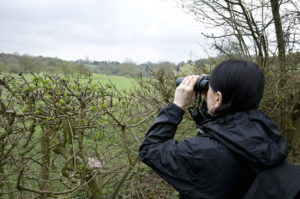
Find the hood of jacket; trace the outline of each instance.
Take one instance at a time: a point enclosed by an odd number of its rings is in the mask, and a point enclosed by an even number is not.
[[[204,123],[201,127],[203,131],[208,133],[218,140],[238,155],[256,165],[266,166],[266,167],[274,165],[283,161],[287,155],[286,148],[286,143],[273,121],[263,112],[259,110],[252,110],[245,112],[240,112],[215,119]]]

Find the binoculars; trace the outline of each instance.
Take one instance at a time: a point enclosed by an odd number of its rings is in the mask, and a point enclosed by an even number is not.
[[[197,81],[194,88],[194,91],[197,92],[207,91],[209,87],[209,76],[200,76]],[[176,81],[176,87],[180,85],[179,84],[183,81],[185,77],[179,77]]]

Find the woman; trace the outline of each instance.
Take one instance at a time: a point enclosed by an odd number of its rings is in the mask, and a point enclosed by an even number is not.
[[[265,77],[262,72],[256,64],[247,61],[237,60],[228,60],[215,67],[209,78],[209,88],[206,99],[207,105],[207,119],[201,124],[201,130],[205,133],[188,138],[181,142],[177,142],[173,139],[178,125],[181,121],[185,111],[183,109],[195,100],[194,86],[199,76],[187,76],[176,89],[175,93],[174,102],[163,108],[150,128],[140,148],[140,159],[179,191],[180,198],[219,199],[227,199],[242,198],[259,172],[275,165],[282,163],[286,156],[286,144],[272,120],[264,113],[257,109],[263,94]]]

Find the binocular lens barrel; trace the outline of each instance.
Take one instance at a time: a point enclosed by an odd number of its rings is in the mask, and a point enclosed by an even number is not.
[[[194,88],[194,91],[199,92],[203,91],[207,91],[209,87],[209,76],[200,76],[197,81]],[[179,77],[176,81],[176,87],[178,87],[180,83],[184,80],[185,77]]]

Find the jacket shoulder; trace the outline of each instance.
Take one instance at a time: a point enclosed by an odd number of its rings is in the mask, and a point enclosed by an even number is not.
[[[219,158],[221,154],[219,153],[228,153],[229,151],[223,144],[211,136],[209,135],[198,135],[193,137],[187,138],[183,141],[182,142],[178,142],[178,148],[182,154],[185,157],[206,159]]]

